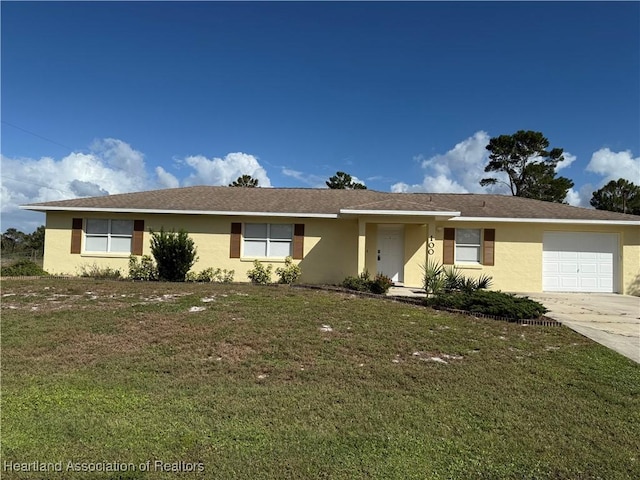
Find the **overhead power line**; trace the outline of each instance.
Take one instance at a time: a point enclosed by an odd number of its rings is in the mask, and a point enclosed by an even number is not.
[[[71,147],[41,135],[11,123],[1,119],[1,123],[9,126],[39,138],[49,142],[73,151],[73,147]]]

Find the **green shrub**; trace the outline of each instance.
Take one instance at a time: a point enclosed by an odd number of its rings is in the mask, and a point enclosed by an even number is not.
[[[341,286],[348,289],[357,291],[368,292],[370,291],[370,282],[371,284],[370,274],[366,270],[357,277],[351,276],[345,278],[342,283]]]
[[[87,278],[104,279],[119,279],[122,277],[121,273],[119,269],[112,268],[108,266],[102,267],[99,266],[95,263],[89,265],[83,265],[78,268],[79,276]]]
[[[217,268],[208,268],[197,273],[189,271],[184,279],[188,282],[212,283],[229,283],[233,282],[235,271]]]
[[[279,277],[278,283],[291,285],[296,282],[299,278],[302,272],[298,264],[294,264],[292,258],[289,256],[285,258],[285,266],[277,268],[275,272]]]
[[[426,264],[422,265],[423,273],[423,287],[427,294],[436,294],[444,291],[445,281],[443,274],[443,265],[435,261],[430,259]]]
[[[152,257],[148,255],[141,256],[140,260],[135,256],[131,255],[129,259],[129,278],[133,280],[153,281],[158,279],[158,269]]]
[[[213,281],[217,283],[232,283],[234,280],[235,270],[230,270],[217,268],[214,276]]]
[[[253,264],[254,268],[248,271],[247,274],[252,283],[256,284],[265,285],[271,283],[271,277],[273,265],[271,263],[265,267],[259,260],[254,260]]]
[[[371,279],[369,272],[365,270],[358,277],[350,276],[345,278],[342,283],[341,286],[348,289],[357,291],[374,293],[377,294],[383,294],[387,293],[393,282],[388,276],[380,273],[376,275],[375,279]]]
[[[1,267],[0,276],[45,276],[50,274],[45,271],[37,264],[29,260],[20,260],[10,265]]]
[[[158,271],[158,278],[165,281],[180,282],[184,281],[187,273],[191,268],[197,259],[194,241],[190,238],[185,230],[166,232],[162,229],[158,232],[151,231],[151,251],[156,262]]]
[[[470,293],[477,290],[490,288],[493,282],[492,277],[484,274],[477,278],[470,277],[466,277],[458,267],[454,266],[445,266],[433,260],[429,260],[426,264],[422,266],[423,272],[423,287],[428,295],[438,295],[442,293],[463,291]]]
[[[372,293],[379,294],[386,294],[394,282],[387,276],[383,274],[378,273],[373,281],[369,284],[369,288]]]
[[[447,308],[451,309],[464,310],[469,312],[515,319],[528,319],[537,318],[547,312],[547,309],[540,303],[525,297],[516,297],[515,295],[499,292],[481,290],[477,290],[472,292],[460,292],[442,293],[425,300],[426,304],[435,308]]]

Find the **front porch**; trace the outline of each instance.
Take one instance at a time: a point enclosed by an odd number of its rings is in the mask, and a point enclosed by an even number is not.
[[[373,275],[381,273],[390,277],[396,287],[408,287],[413,290],[422,288],[423,276],[423,267],[427,262],[429,257],[441,258],[436,240],[436,231],[435,218],[426,223],[424,218],[404,219],[401,223],[396,219],[386,219],[364,218],[360,217],[358,221],[357,269],[358,273],[366,271]]]

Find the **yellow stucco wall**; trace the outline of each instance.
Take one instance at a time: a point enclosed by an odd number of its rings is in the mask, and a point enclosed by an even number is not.
[[[404,275],[404,282],[405,286],[418,287],[422,286],[423,269],[427,256],[427,225],[421,224],[406,224],[404,231],[405,262]]]
[[[111,254],[70,254],[72,217],[144,220],[145,226],[143,254],[150,255],[149,243],[150,239],[149,229],[158,230],[162,227],[167,230],[184,228],[195,242],[198,259],[192,270],[198,271],[211,267],[235,271],[235,281],[248,281],[246,274],[253,266],[253,258],[229,259],[230,237],[230,226],[232,222],[264,223],[305,223],[304,258],[298,262],[303,272],[301,281],[311,283],[340,283],[347,275],[357,275],[357,220],[305,219],[289,219],[278,217],[219,217],[195,215],[135,214],[119,214],[48,212],[47,217],[45,243],[44,269],[51,273],[77,275],[83,267],[94,265],[120,269],[125,276],[128,271],[129,255]],[[283,265],[282,260],[262,259],[264,263],[271,263],[276,268]]]
[[[617,233],[619,238],[619,251],[623,260],[619,265],[616,282],[618,293],[640,295],[640,228],[631,226],[581,225],[557,224],[540,224],[536,223],[522,224],[497,222],[493,223],[473,222],[436,222],[436,246],[433,259],[442,262],[443,255],[443,242],[444,228],[494,228],[496,232],[495,245],[495,266],[458,265],[466,276],[489,275],[493,277],[493,290],[535,292],[542,291],[542,271],[543,237],[545,232],[574,232]]]
[[[640,227],[626,227],[623,232],[621,241],[622,245],[621,251],[624,262],[623,264],[622,281],[624,288],[624,293],[631,295],[640,296]]]
[[[197,215],[146,214],[142,215],[120,214],[47,212],[44,269],[53,274],[78,274],[83,266],[97,265],[118,268],[126,275],[128,270],[128,255],[89,254],[70,254],[71,222],[73,217],[98,218],[141,219],[145,221],[144,254],[149,254],[149,229],[158,230],[163,227],[167,230],[185,228],[196,243],[199,259],[193,269],[197,271],[211,267],[235,270],[235,281],[249,281],[245,273],[253,267],[251,258],[229,259],[230,227],[231,222],[270,223],[305,223],[304,258],[299,263],[303,272],[301,281],[309,283],[339,283],[348,275],[358,275],[358,219],[291,219],[275,217],[220,217]],[[418,287],[422,285],[422,265],[426,262],[428,235],[435,236],[433,259],[441,263],[444,227],[467,228],[492,228],[496,229],[495,266],[461,266],[465,275],[476,276],[484,273],[494,278],[493,288],[508,291],[542,291],[542,240],[544,231],[590,232],[611,232],[619,234],[619,251],[623,260],[618,269],[617,287],[620,293],[640,295],[640,228],[634,227],[588,225],[445,222],[420,223],[420,218],[405,218],[404,237],[405,258],[404,279],[405,286]],[[389,223],[389,218],[366,218],[365,266],[372,275],[376,273],[377,265],[376,253],[377,223]],[[266,259],[264,263],[273,263],[274,269],[282,265],[281,261]]]

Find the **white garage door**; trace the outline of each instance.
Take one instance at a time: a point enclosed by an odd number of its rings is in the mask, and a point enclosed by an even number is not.
[[[583,292],[616,292],[616,275],[618,259],[618,234],[589,233],[550,232],[545,232],[543,242],[543,291]]]

